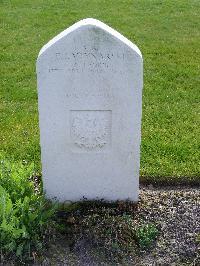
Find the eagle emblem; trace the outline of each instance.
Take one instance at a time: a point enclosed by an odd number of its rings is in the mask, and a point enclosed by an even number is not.
[[[91,150],[97,148],[101,148],[105,146],[107,142],[108,128],[108,121],[104,113],[100,111],[80,111],[77,115],[73,117],[71,126],[72,136],[73,134],[74,144],[76,145],[80,148],[85,148],[89,150]]]

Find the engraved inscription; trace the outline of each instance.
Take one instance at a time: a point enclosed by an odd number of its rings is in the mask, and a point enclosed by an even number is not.
[[[71,136],[73,148],[78,151],[101,151],[106,150],[110,147],[111,141],[111,110],[71,110]]]
[[[85,44],[84,48],[72,50],[71,52],[65,52],[57,50],[52,56],[49,60],[52,62],[52,66],[47,70],[50,72],[54,72],[61,71],[75,73],[82,73],[87,72],[98,73],[107,72],[108,70],[113,73],[124,73],[124,70],[117,67],[118,62],[124,61],[127,55],[121,51],[113,52],[107,51],[103,51],[95,47],[87,46]],[[115,60],[115,63],[112,62]]]
[[[98,98],[96,97],[103,99],[114,99],[114,95],[112,91],[110,91],[107,89],[99,89],[95,91],[96,90],[91,91],[90,89],[84,89],[84,91],[81,91],[75,88],[71,88],[73,89],[68,89],[70,90],[66,93],[66,97],[69,98],[81,99],[86,98]]]

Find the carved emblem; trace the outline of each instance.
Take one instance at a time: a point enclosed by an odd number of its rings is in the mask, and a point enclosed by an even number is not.
[[[71,133],[73,140],[74,144],[78,147],[82,149],[90,150],[99,149],[103,148],[109,141],[110,129],[110,111],[71,111],[73,112],[71,124]]]

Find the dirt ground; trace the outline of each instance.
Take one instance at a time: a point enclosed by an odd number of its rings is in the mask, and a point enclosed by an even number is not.
[[[83,266],[90,265],[139,265],[143,266],[158,265],[192,265],[190,266],[200,265],[199,247],[200,241],[200,189],[188,187],[176,187],[154,188],[152,185],[140,188],[140,197],[137,207],[134,211],[134,220],[143,220],[148,223],[154,223],[159,228],[159,232],[156,242],[147,250],[140,250],[138,254],[126,256],[123,260],[116,262],[109,258],[98,253],[87,238],[87,235],[80,237],[72,246],[70,237],[65,235],[59,235],[51,244],[48,250],[40,263],[35,263],[35,265],[79,265]]]

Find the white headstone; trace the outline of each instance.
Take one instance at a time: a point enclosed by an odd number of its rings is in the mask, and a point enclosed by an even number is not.
[[[117,32],[100,21],[92,19],[85,19],[73,25],[48,42],[40,51],[37,62],[37,72],[39,103],[40,138],[42,161],[42,168],[44,188],[48,197],[52,198],[56,197],[60,201],[70,200],[75,201],[85,198],[90,199],[119,200],[138,200],[141,123],[143,71],[142,55],[140,51],[134,44]]]

